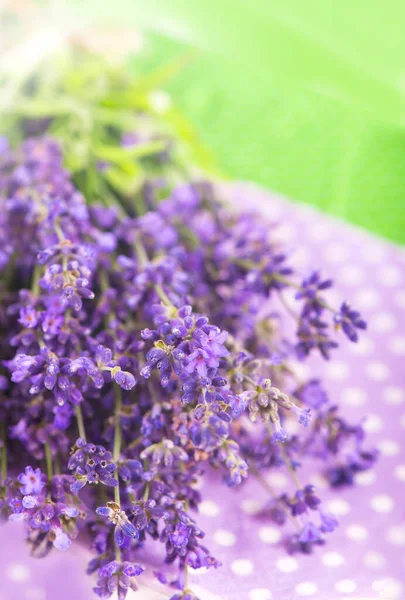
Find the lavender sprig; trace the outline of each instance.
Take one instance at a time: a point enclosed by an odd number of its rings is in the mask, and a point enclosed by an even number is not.
[[[204,534],[192,516],[202,499],[195,485],[202,473],[214,467],[222,472],[225,485],[238,487],[250,476],[257,477],[270,495],[263,512],[286,531],[284,542],[288,552],[312,552],[338,524],[324,509],[314,487],[300,481],[299,468],[308,457],[319,459],[331,487],[353,483],[354,473],[372,466],[377,453],[364,448],[363,427],[347,423],[330,403],[319,380],[298,381],[290,362],[318,351],[328,360],[340,329],[354,343],[365,324],[358,312],[344,303],[338,311],[328,305],[327,291],[333,283],[315,272],[303,280],[295,273],[268,225],[251,213],[234,214],[220,201],[217,187],[205,181],[176,185],[160,202],[147,186],[141,194],[150,211],[139,216],[115,207],[89,206],[63,166],[61,149],[52,139],[42,138],[26,140],[16,152],[5,146],[0,154],[0,197],[5,209],[0,213],[1,271],[13,273],[1,290],[2,362],[0,416],[2,424],[0,508],[5,518],[23,521],[34,553],[68,549],[81,531],[89,535],[94,556],[87,571],[97,572],[96,595],[107,598],[117,591],[119,599],[135,588],[145,568],[139,564],[145,539],[164,546],[165,559],[156,577],[177,590],[172,598],[195,599],[187,583],[188,569],[220,566],[203,542]],[[262,475],[275,467],[287,470],[293,487],[277,496]],[[277,301],[287,288],[295,291],[296,308]],[[292,418],[302,426],[297,435],[289,436],[287,424]],[[296,320],[296,335],[288,337],[286,324],[292,318]]]

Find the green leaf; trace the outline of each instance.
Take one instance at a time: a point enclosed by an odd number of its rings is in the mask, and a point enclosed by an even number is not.
[[[138,159],[158,154],[167,148],[167,141],[163,140],[150,141],[152,142],[141,143],[133,146],[123,147],[116,146],[96,145],[93,149],[94,154],[100,159],[119,164],[127,163],[130,158],[139,160]]]

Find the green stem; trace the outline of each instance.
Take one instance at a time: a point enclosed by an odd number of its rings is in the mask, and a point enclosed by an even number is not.
[[[116,464],[118,463],[120,457],[122,437],[121,429],[120,424],[120,415],[122,403],[121,388],[115,385],[114,395],[115,401],[114,411],[115,425],[114,438],[113,455],[113,459]],[[117,474],[117,479],[118,483],[114,490],[114,500],[117,505],[120,506],[120,498],[119,479]],[[115,544],[115,557],[117,561],[121,562],[121,555],[120,548]]]
[[[149,484],[150,483],[146,484],[145,489],[143,496],[143,501],[146,502],[148,500],[150,488]]]
[[[256,467],[251,467],[250,470],[253,475],[260,484],[269,494],[283,510],[286,508],[282,505],[276,494],[268,482],[263,478],[259,472]],[[287,516],[289,519],[297,529],[299,531],[301,531],[301,528],[298,522],[291,514],[287,512]]]
[[[56,233],[59,240],[59,242],[61,242],[65,241],[65,237],[63,232],[58,222],[55,220],[54,224],[54,228]]]
[[[115,425],[114,438],[113,455],[113,459],[116,464],[118,463],[120,457],[122,436],[121,432],[120,421],[120,415],[122,403],[121,388],[115,385],[115,409],[114,413]],[[117,504],[120,505],[120,497],[119,484],[114,489],[114,499]]]
[[[291,478],[294,483],[298,489],[302,489],[303,487],[296,473],[291,464],[291,462],[288,457],[281,443],[279,443],[280,453],[285,462]]]
[[[272,274],[271,277],[275,280],[284,283],[288,286],[290,286],[296,289],[301,291],[303,289],[302,286],[296,283],[284,276],[279,274]],[[320,299],[317,299],[318,304],[319,304],[324,308],[334,313],[338,312],[332,307],[327,304],[327,303]]]
[[[51,451],[50,447],[49,442],[46,442],[45,447],[45,452],[46,466],[47,470],[48,482],[52,481],[53,473],[52,460]]]
[[[140,435],[128,445],[128,449],[132,449],[133,448],[137,445],[142,441],[143,437],[144,436]]]
[[[58,456],[55,456],[54,463],[55,468],[55,472],[58,476],[61,473],[60,464]]]
[[[189,588],[189,576],[188,565],[186,564],[184,568],[185,576],[185,590],[188,590]]]
[[[149,260],[145,249],[141,241],[137,238],[135,238],[135,243],[134,241],[136,255],[141,267],[145,267],[149,262]]]
[[[32,279],[31,289],[34,296],[38,296],[39,294],[39,286],[40,270],[39,265],[36,265],[33,272]]]
[[[80,405],[77,405],[75,409],[75,413],[77,422],[79,437],[86,441],[86,436],[83,417],[82,411]]]
[[[145,267],[149,262],[149,260],[145,248],[140,239],[136,238],[134,243],[136,255],[141,267]],[[166,306],[173,308],[173,304],[163,289],[159,284],[155,284],[154,288],[159,297]]]
[[[281,302],[283,306],[286,310],[294,319],[299,320],[300,316],[291,308],[284,295],[282,291],[283,290],[278,290],[278,295]]]
[[[173,304],[168,297],[160,285],[156,284],[154,287],[156,292],[157,293],[159,297],[165,305],[171,308],[173,307]]]
[[[251,377],[245,374],[243,376],[245,380],[249,383],[254,386],[255,389],[259,388],[258,387],[258,383],[254,381]]]
[[[273,280],[283,283],[288,286],[296,289],[301,291],[303,289],[301,285],[280,274],[274,273],[269,277]],[[234,262],[244,268],[249,269],[256,269],[261,266],[256,262],[244,259],[236,259]],[[332,307],[322,300],[318,299],[318,303],[324,308],[334,313],[338,312]]]
[[[1,430],[1,437],[3,444],[1,452],[1,481],[3,485],[7,477],[7,430],[5,422],[2,422],[0,426],[1,427],[0,432]]]

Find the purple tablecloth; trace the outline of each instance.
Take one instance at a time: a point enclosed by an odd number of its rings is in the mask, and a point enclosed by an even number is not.
[[[277,235],[298,251],[293,254],[293,262],[302,269],[316,265],[335,278],[338,291],[333,299],[336,304],[344,297],[364,314],[370,326],[357,345],[343,342],[330,364],[316,360],[297,367],[304,372],[323,376],[332,399],[341,405],[343,413],[354,422],[365,418],[370,443],[379,446],[382,456],[374,470],[358,474],[356,487],[332,494],[325,490],[321,492],[329,510],[338,515],[341,523],[337,532],[329,536],[328,544],[308,557],[286,555],[279,545],[279,530],[255,514],[266,500],[266,492],[255,482],[250,482],[240,490],[231,490],[205,480],[205,501],[201,507],[200,524],[207,533],[206,542],[224,565],[218,571],[191,574],[192,586],[203,600],[299,600],[306,597],[324,600],[362,599],[401,600],[405,599],[405,510],[404,506],[405,478],[405,251],[306,208],[299,207],[257,191],[257,209],[282,223]],[[71,553],[61,555],[55,551],[47,560],[32,560],[20,539],[18,526],[8,525],[0,530],[0,600],[87,600],[93,598],[90,578],[83,576],[87,551],[73,546]],[[164,590],[142,588],[134,597],[140,600],[157,600],[170,597]],[[281,470],[268,477],[272,486],[279,490],[289,485],[287,476]],[[316,476],[311,479],[319,489],[325,484]],[[241,193],[237,192],[235,200],[241,202]]]

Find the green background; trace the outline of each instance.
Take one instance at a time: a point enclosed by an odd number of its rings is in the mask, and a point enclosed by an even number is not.
[[[231,177],[255,181],[296,201],[306,202],[398,242],[405,242],[405,3],[401,0],[225,0],[71,0],[65,3],[61,0],[53,10],[52,19],[76,23],[106,23],[110,26],[140,26],[148,32],[142,60],[134,62],[134,68],[148,69],[194,51],[191,61],[166,84],[175,101],[198,130],[202,139],[213,151],[222,170]]]

